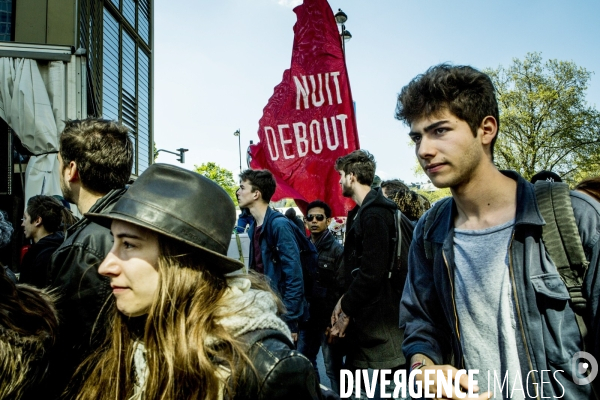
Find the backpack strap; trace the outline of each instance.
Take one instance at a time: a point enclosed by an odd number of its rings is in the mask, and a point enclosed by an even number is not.
[[[402,214],[400,210],[396,209],[394,213],[394,217],[395,235],[393,239],[394,243],[394,251],[392,254],[388,276],[388,278],[392,278],[392,273],[394,269],[397,264],[397,260],[401,258],[402,240],[402,232],[401,228]]]
[[[271,250],[272,254],[277,255],[278,258],[279,256],[279,250],[277,246],[273,243],[271,230],[267,228],[267,224],[263,224],[263,231],[265,235],[265,240],[267,241],[267,245],[270,250]],[[277,211],[273,211],[276,213],[273,218],[273,219],[280,218],[284,218],[288,220],[286,216]]]
[[[239,255],[239,261],[243,263],[245,262],[243,252],[241,240],[239,234],[236,229],[236,231],[234,231],[236,237],[236,241],[238,249]]]
[[[542,238],[546,248],[558,270],[570,293],[574,309],[580,311],[585,309],[586,301],[581,292],[581,284],[589,263],[586,259],[573,212],[570,196],[570,189],[566,183],[558,182],[537,181],[534,186],[539,209],[546,223],[543,227]]]
[[[436,202],[430,210],[426,213],[424,217],[425,219],[423,225],[424,248],[426,257],[429,260],[433,260],[434,256],[433,249],[433,245],[431,241],[425,239],[425,233],[427,233],[439,215],[445,204],[453,198],[451,197],[445,197]]]
[[[289,349],[293,349],[296,347],[294,345],[286,335],[280,331],[273,329],[256,329],[258,330],[251,331],[241,335],[237,338],[241,343],[246,352],[257,342],[269,338],[275,338],[283,342],[291,348]]]
[[[535,192],[538,206],[546,224],[542,229],[542,239],[548,252],[568,290],[571,300],[571,305],[575,313],[582,338],[586,338],[587,330],[582,317],[586,309],[587,301],[582,292],[582,282],[589,263],[586,259],[571,203],[570,190],[566,183],[559,182],[537,181],[535,185]]]

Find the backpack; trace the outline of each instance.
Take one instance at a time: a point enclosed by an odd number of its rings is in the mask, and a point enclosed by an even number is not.
[[[587,305],[587,301],[583,295],[582,288],[583,279],[589,263],[586,259],[572,207],[569,188],[566,183],[558,182],[536,181],[534,186],[538,207],[546,223],[542,228],[542,239],[548,252],[569,292],[571,306],[574,311],[582,338],[586,338],[587,330],[582,317]],[[427,232],[437,218],[446,203],[451,200],[451,196],[437,201],[424,217],[423,232]],[[433,245],[430,241],[424,240],[424,250],[428,260],[433,260]]]
[[[274,218],[283,218],[287,221],[288,225],[292,230],[300,252],[300,260],[302,268],[302,272],[304,287],[304,294],[306,299],[309,303],[315,297],[319,297],[316,283],[318,270],[318,253],[315,246],[294,223],[282,214],[278,213]],[[268,247],[271,249],[272,254],[276,256],[279,262],[279,250],[277,246],[271,242],[271,237],[270,232],[266,232],[266,238]]]
[[[394,214],[395,235],[392,239],[394,243],[394,250],[388,274],[391,283],[391,287],[399,294],[401,295],[405,284],[408,272],[408,252],[412,238],[413,231],[414,227],[410,220],[399,210],[397,209]]]
[[[302,354],[295,349],[295,345],[291,342],[289,338],[280,331],[272,329],[258,329],[241,335],[237,338],[246,354],[252,357],[252,349],[258,342],[260,346],[265,341],[271,339],[275,339],[283,343],[289,347],[287,354],[278,353],[276,365],[281,365],[285,363],[290,363],[291,359],[300,357],[305,359],[305,363],[309,363],[309,360]],[[252,368],[247,368],[247,374],[253,375],[258,380],[266,380],[273,370],[274,367],[267,362],[260,362]],[[334,391],[322,385],[315,381],[315,391],[321,394],[323,400],[339,400],[340,398]],[[239,398],[246,399],[248,393],[236,393],[235,399],[225,396],[225,400],[233,400]],[[262,345],[263,351],[269,352],[268,346]],[[243,380],[240,381],[244,384],[248,383]],[[274,362],[276,356],[272,355]],[[264,382],[259,382],[259,385],[264,384]],[[230,384],[236,381],[230,380]]]

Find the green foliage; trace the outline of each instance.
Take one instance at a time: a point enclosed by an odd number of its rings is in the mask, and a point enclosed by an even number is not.
[[[594,107],[590,107],[585,100],[587,85],[592,73],[570,61],[549,60],[544,63],[540,53],[528,53],[523,60],[513,59],[513,64],[507,68],[500,66],[494,70],[485,70],[491,77],[496,87],[500,111],[500,131],[494,151],[495,162],[500,169],[513,169],[528,179],[540,170],[551,170],[557,173],[566,181],[571,183],[585,176],[600,175],[600,113]]]
[[[285,206],[287,208],[296,207],[296,203],[295,203],[294,199],[286,199]]]
[[[438,189],[434,191],[427,191],[420,189],[413,190],[418,194],[422,195],[429,200],[431,204],[445,197],[451,196],[451,192],[449,188],[445,188],[441,189]]]
[[[213,162],[208,162],[200,165],[201,166],[195,165],[195,171],[200,174],[212,180],[221,186],[230,196],[237,207],[238,204],[236,194],[235,194],[238,188],[238,185],[234,179],[232,172],[224,168],[222,168]]]

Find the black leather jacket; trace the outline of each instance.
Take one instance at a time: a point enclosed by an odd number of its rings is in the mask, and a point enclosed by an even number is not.
[[[333,392],[329,391],[322,392],[314,369],[309,360],[297,351],[287,337],[277,330],[263,329],[245,334],[239,338],[246,346],[248,355],[257,373],[248,368],[239,383],[233,400],[245,400],[308,399],[333,399],[338,398]]]
[[[319,295],[313,298],[310,305],[310,317],[312,322],[323,328],[323,332],[330,325],[331,317],[334,308],[342,294],[342,286],[340,277],[344,248],[327,229],[315,244],[318,252],[318,261],[319,267],[316,282],[316,288]]]
[[[104,329],[106,313],[101,314],[101,310],[112,310],[108,303],[113,301],[109,279],[98,274],[97,269],[112,247],[113,240],[109,230],[84,217],[67,230],[67,238],[52,256],[50,267],[50,275],[51,287],[57,289],[60,297],[57,307],[60,317],[60,334],[55,358],[51,362],[50,370],[52,375],[49,380],[52,387],[50,391],[54,397],[65,388],[76,368],[90,352],[94,350],[105,335]],[[118,189],[110,192],[99,200],[90,208],[89,212],[107,212],[127,189]]]

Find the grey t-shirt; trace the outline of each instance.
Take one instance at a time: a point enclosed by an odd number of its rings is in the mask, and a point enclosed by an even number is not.
[[[454,274],[454,293],[466,369],[479,369],[477,380],[481,393],[490,390],[496,393],[494,398],[524,399],[522,388],[520,356],[525,355],[516,316],[516,312],[509,268],[508,249],[514,226],[514,219],[504,224],[480,230],[455,229],[454,242],[454,255],[456,268]],[[503,383],[506,375],[508,379]]]

